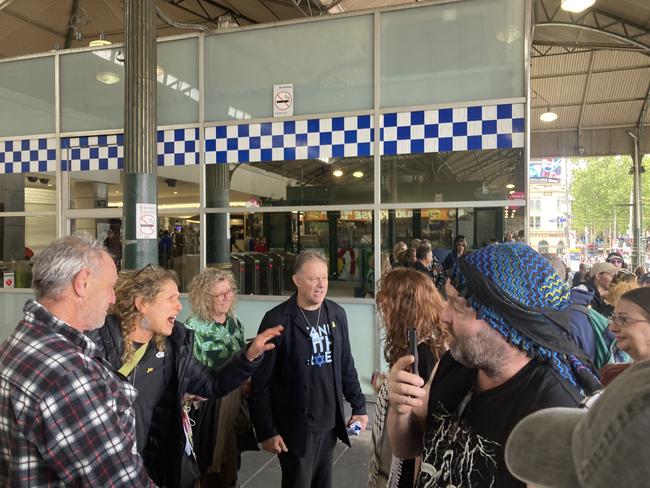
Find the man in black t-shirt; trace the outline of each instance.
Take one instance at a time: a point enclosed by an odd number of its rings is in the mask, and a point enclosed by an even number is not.
[[[408,372],[413,356],[402,357],[392,368],[389,379],[389,398],[388,433],[397,457],[422,456],[421,468],[415,487],[422,488],[457,486],[478,487],[524,487],[507,470],[504,459],[504,448],[508,435],[520,419],[534,411],[553,406],[576,407],[583,397],[601,386],[588,368],[589,362],[572,342],[569,333],[569,290],[545,258],[523,243],[504,243],[486,247],[461,258],[450,282],[444,287],[449,301],[441,319],[449,326],[449,351],[441,360],[432,381],[425,386],[421,378]]]
[[[350,445],[345,427],[358,420],[364,431],[368,421],[365,403],[351,353],[346,314],[342,307],[325,298],[328,287],[328,275],[327,262],[323,256],[312,251],[304,251],[296,257],[293,279],[298,292],[286,301],[267,312],[259,328],[260,332],[279,324],[284,325],[284,333],[274,341],[275,349],[266,353],[262,363],[253,376],[250,401],[250,412],[257,436],[264,449],[278,455],[282,471],[282,486],[300,488],[330,488],[332,476],[333,452],[337,438]],[[352,416],[346,423],[344,417],[343,399],[352,405]]]

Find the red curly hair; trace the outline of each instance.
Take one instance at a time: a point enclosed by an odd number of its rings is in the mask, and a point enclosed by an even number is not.
[[[425,343],[438,359],[444,353],[447,333],[440,320],[440,315],[444,306],[444,302],[433,283],[430,277],[415,269],[401,267],[392,270],[380,280],[376,297],[376,303],[385,328],[384,349],[384,355],[387,362],[391,367],[400,357],[408,354],[407,329],[415,326],[419,340]]]

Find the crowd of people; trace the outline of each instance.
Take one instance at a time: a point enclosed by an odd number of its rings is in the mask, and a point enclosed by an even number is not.
[[[328,260],[314,250],[297,255],[293,277],[296,293],[266,313],[254,338],[247,340],[235,311],[237,288],[231,273],[208,267],[190,285],[191,313],[184,324],[177,319],[182,309],[175,272],[156,265],[119,273],[107,248],[85,234],[77,234],[54,241],[34,257],[32,298],[25,303],[24,316],[8,339],[0,344],[0,485],[22,487],[57,486],[93,486],[236,487],[242,451],[261,448],[279,457],[283,487],[331,488],[334,447],[339,440],[349,445],[352,433],[366,430],[369,418],[350,346],[348,319],[343,308],[328,298]],[[622,256],[612,252],[604,262],[579,270],[569,287],[561,262],[538,253],[523,242],[490,243],[472,252],[464,236],[456,236],[450,254],[439,262],[429,241],[399,242],[377,281],[375,299],[383,330],[383,352],[389,371],[378,377],[368,487],[556,487],[645,486],[650,475],[648,368],[650,351],[650,276],[642,268],[630,273]],[[351,416],[344,418],[344,401],[351,405]]]

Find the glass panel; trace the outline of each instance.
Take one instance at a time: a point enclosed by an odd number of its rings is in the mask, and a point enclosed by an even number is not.
[[[0,63],[0,136],[21,135],[27,135],[43,133],[53,133],[55,129],[55,99],[54,56]]]
[[[31,284],[31,258],[46,245],[56,238],[55,219],[51,216],[5,217],[0,216],[0,274],[9,273],[15,273],[11,279],[14,288],[29,288]],[[5,288],[7,284],[4,279],[0,284],[4,283]]]
[[[0,212],[8,212],[27,211],[31,212],[46,211],[54,211],[56,207],[56,180],[54,172],[44,172],[40,173],[0,174]]]
[[[393,251],[395,244],[400,240],[413,249],[415,239],[428,239],[432,244],[434,255],[442,262],[451,250],[454,238],[459,235],[463,235],[467,242],[467,250],[473,249],[505,240],[510,240],[522,230],[524,225],[524,207],[467,208],[401,209],[382,210],[381,216],[382,254],[394,261]]]
[[[124,123],[123,107],[124,103],[124,56],[122,48],[117,48],[62,55],[60,59],[61,125],[63,132],[121,128]]]
[[[226,202],[235,207],[326,205],[355,204],[369,204],[373,202],[373,189],[374,169],[372,156],[358,158],[333,158],[236,164],[215,164],[206,166],[206,203],[208,207],[228,206]],[[219,192],[229,177],[229,192]]]
[[[270,295],[287,295],[293,292],[292,274],[295,255],[302,249],[313,249],[322,253],[329,261],[330,278],[328,296],[362,297],[368,289],[363,286],[371,272],[373,233],[372,210],[343,210],[331,212],[319,211],[268,213],[252,213],[230,214],[229,219],[231,262],[238,281],[241,294]],[[210,246],[208,246],[208,263],[217,259],[210,256]],[[206,218],[214,218],[214,214],[208,214]]]
[[[157,171],[158,205],[159,210],[184,207],[191,208],[198,208],[200,200],[200,168],[197,164],[192,166],[174,167],[165,167],[159,166]]]
[[[381,13],[381,107],[410,106],[448,102],[519,97],[524,96],[524,2],[517,0],[479,0]]]
[[[188,214],[166,215],[158,217],[159,239],[159,264],[165,268],[172,269],[177,273],[179,279],[181,292],[186,292],[193,277],[200,272],[200,219],[198,214],[186,213]]]
[[[486,150],[414,154],[382,157],[382,203],[388,203],[480,201],[518,199],[524,198],[524,149]]]
[[[71,220],[71,233],[78,232],[84,232],[101,241],[113,258],[119,271],[122,266],[122,258],[123,248],[122,237],[123,233],[122,226],[122,219],[118,218],[81,218]]]
[[[273,115],[273,85],[294,83],[294,114],[325,113],[369,109],[373,107],[373,16],[356,16],[346,18],[210,36],[205,38],[205,86],[210,88],[206,91],[205,120],[220,120],[268,117]]]
[[[122,206],[122,202],[123,192],[120,178],[121,170],[100,170],[98,171],[72,171],[68,172],[69,182],[69,192],[70,198],[69,205],[71,209],[104,208],[110,207],[113,208]]]
[[[191,123],[198,121],[198,102],[199,98],[198,81],[198,39],[186,39],[176,41],[162,42],[158,44],[157,53],[157,119],[158,125],[165,125]]]

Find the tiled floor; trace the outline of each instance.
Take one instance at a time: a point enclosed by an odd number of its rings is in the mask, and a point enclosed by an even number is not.
[[[340,442],[336,446],[334,454],[333,481],[333,488],[358,488],[367,486],[372,420],[374,416],[375,403],[368,401],[367,408],[370,419],[367,430],[351,440],[352,448]],[[247,452],[242,455],[242,462],[239,474],[240,488],[273,488],[281,486],[281,471],[277,456],[264,451],[258,452]],[[349,417],[349,410],[345,415]]]
[[[333,488],[354,488],[367,486],[368,470],[368,463],[370,452],[370,431],[366,430],[357,438],[351,439],[352,449],[340,442],[336,446],[334,456],[333,481]],[[272,488],[281,486],[281,471],[277,457],[267,452],[245,452],[242,457],[242,464],[239,474],[240,488]]]

